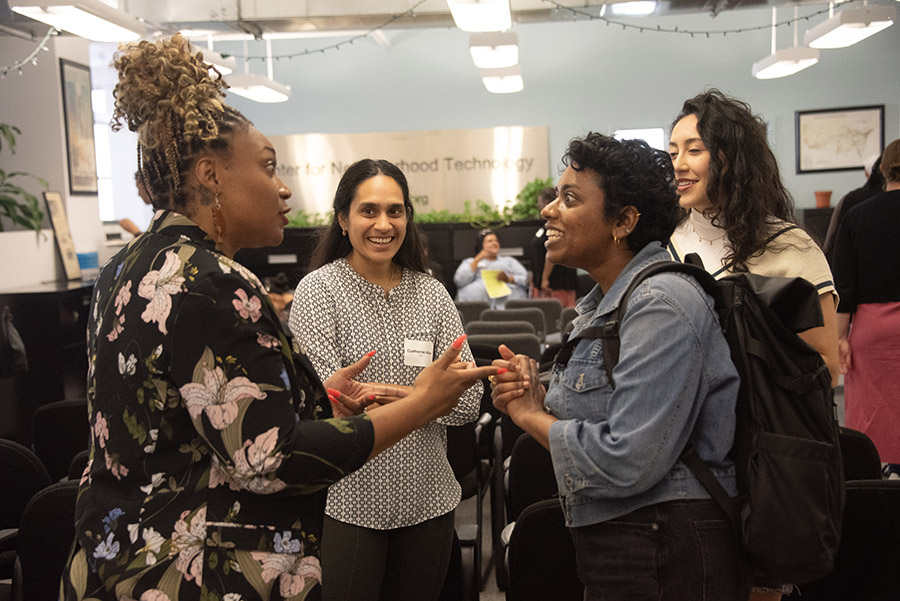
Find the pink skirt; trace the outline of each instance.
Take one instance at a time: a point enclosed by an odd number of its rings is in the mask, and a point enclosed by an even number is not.
[[[846,426],[863,432],[873,440],[883,462],[900,463],[900,302],[860,304],[854,314],[848,340],[851,353],[851,367],[844,379]]]

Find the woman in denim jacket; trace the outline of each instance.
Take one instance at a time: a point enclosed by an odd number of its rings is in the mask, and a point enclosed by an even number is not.
[[[586,269],[597,285],[578,305],[572,339],[589,328],[603,325],[622,302],[628,303],[620,334],[620,359],[613,371],[615,389],[607,379],[599,339],[580,338],[567,362],[555,364],[548,392],[538,383],[536,363],[501,346],[502,359],[494,363],[511,370],[492,379],[494,404],[550,450],[566,520],[575,543],[578,574],[585,587],[585,599],[661,600],[745,599],[748,595],[735,538],[727,516],[678,457],[690,442],[728,492],[736,495],[734,467],[728,456],[734,433],[738,377],[713,309],[713,301],[690,276],[667,272],[647,278],[628,299],[621,296],[635,275],[648,264],[670,258],[664,247],[678,220],[678,206],[670,157],[640,141],[620,141],[594,133],[571,141],[562,162],[567,166],[558,183],[558,198],[541,212],[547,223],[547,254],[552,263]]]

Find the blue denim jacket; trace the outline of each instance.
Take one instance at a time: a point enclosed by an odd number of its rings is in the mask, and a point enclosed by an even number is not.
[[[737,493],[733,462],[727,456],[733,441],[739,379],[713,309],[713,301],[689,275],[664,272],[647,279],[632,293],[620,330],[620,361],[614,369],[615,389],[610,386],[603,364],[601,340],[580,340],[566,366],[555,366],[545,402],[546,409],[560,420],[551,426],[549,436],[553,463],[568,526],[579,527],[619,517],[648,505],[673,500],[708,498],[708,493],[678,457],[689,440],[731,496]],[[635,255],[604,296],[598,285],[578,306],[572,337],[586,328],[604,324],[622,300],[622,295],[635,274],[648,264],[671,258],[661,244],[652,242]]]

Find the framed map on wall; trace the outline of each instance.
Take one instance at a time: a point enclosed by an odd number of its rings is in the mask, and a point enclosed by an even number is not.
[[[805,173],[864,169],[866,158],[882,153],[884,142],[884,105],[819,110],[799,111],[795,113],[796,173]]]

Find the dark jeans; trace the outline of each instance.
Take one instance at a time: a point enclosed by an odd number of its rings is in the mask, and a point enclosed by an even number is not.
[[[321,549],[321,559],[323,574],[322,588],[324,601],[435,601],[440,596],[449,563],[452,546],[454,526],[454,511],[413,526],[388,530],[377,530],[356,526],[325,517]]]
[[[749,587],[731,524],[720,507],[713,500],[687,500],[661,503],[642,508],[622,517],[592,525],[570,529],[575,544],[578,575],[585,587],[584,601],[742,601],[748,599]]]

